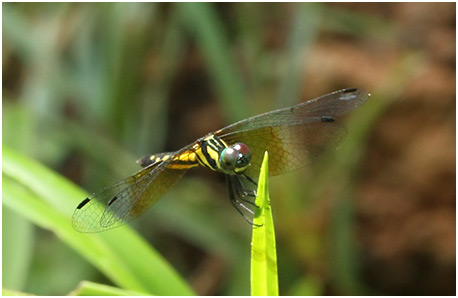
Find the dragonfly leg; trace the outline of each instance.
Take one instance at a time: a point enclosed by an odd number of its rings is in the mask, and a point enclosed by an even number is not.
[[[243,191],[243,186],[242,182],[238,180],[239,177],[231,175],[226,175],[227,184],[231,203],[235,208],[250,225],[254,225],[252,219],[245,213],[249,213],[250,216],[254,216],[254,211],[247,207],[243,202],[248,203],[255,206],[254,203],[243,198],[240,191]]]
[[[249,210],[250,213],[253,212],[237,200],[231,200],[232,205],[235,207],[235,208],[250,225],[254,225],[253,221],[240,210],[240,208],[242,205],[244,209]]]
[[[243,185],[238,176],[229,176],[228,174],[227,179],[228,187],[230,198],[233,203],[235,203],[237,208],[240,207],[244,209],[251,214],[254,214],[254,211],[249,208],[243,204],[240,200],[241,200],[247,203],[253,204],[253,203],[245,199]]]
[[[257,197],[257,193],[256,190],[243,190],[242,197]]]
[[[247,197],[252,198],[256,198],[257,195],[255,190],[251,189],[245,189],[245,186],[244,186],[240,176],[235,176],[236,186],[235,188],[237,192],[237,196],[244,202],[249,204],[257,208],[258,206],[251,200],[247,199]]]
[[[253,215],[254,215],[254,212],[238,200],[236,198],[235,200],[231,200],[231,202],[235,208],[250,225],[254,226],[258,226],[259,227],[263,225],[255,224],[254,223],[254,222],[239,209],[241,207],[248,211],[249,212]]]
[[[257,187],[258,186],[256,182],[249,176],[245,174],[243,174],[243,178],[244,177],[251,183],[255,186]]]

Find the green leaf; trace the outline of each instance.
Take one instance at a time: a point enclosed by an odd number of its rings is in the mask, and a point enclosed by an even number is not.
[[[256,204],[258,207],[255,213],[253,224],[251,259],[251,294],[256,296],[261,295],[278,295],[278,276],[275,237],[275,233],[268,191],[268,154],[266,151],[261,168],[257,193]]]
[[[69,294],[72,296],[146,296],[149,294],[138,292],[132,291],[128,291],[118,288],[100,284],[87,281],[82,281],[77,289]]]
[[[17,291],[6,288],[2,288],[2,296],[32,296],[33,294]]]
[[[194,292],[162,257],[155,251],[134,231],[127,226],[110,231],[96,234],[82,234],[75,231],[71,225],[71,214],[79,202],[87,196],[85,192],[50,170],[35,161],[23,156],[4,146],[2,154],[3,163],[2,167],[3,181],[3,198],[2,203],[41,227],[52,231],[65,243],[79,253],[101,271],[116,284],[128,290],[158,295],[190,295]]]
[[[27,282],[28,273],[30,269],[35,241],[33,225],[28,220],[7,208],[2,208],[2,215],[2,272],[9,274],[2,274],[2,286],[8,288],[18,290],[23,290]]]

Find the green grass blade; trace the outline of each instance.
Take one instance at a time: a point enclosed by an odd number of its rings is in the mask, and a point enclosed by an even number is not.
[[[2,154],[3,198],[2,203],[39,226],[53,232],[64,242],[82,255],[116,284],[121,287],[129,290],[159,295],[192,295],[193,291],[171,267],[134,231],[127,226],[103,233],[93,234],[82,234],[74,231],[71,225],[71,215],[75,207],[87,194],[63,178],[38,163],[19,154],[4,146]]]
[[[278,276],[276,252],[275,235],[273,220],[268,191],[268,154],[266,151],[261,168],[257,192],[256,204],[258,207],[255,214],[252,237],[251,262],[251,295],[278,295]]]
[[[304,61],[309,61],[312,59],[307,59],[311,49],[315,42],[322,15],[321,10],[322,3],[295,3],[295,15],[293,19],[288,43],[288,47],[284,53],[284,73],[281,74],[281,79],[276,98],[278,107],[282,107],[296,104],[302,90],[304,90],[304,82],[305,72]]]
[[[2,296],[33,296],[33,294],[29,293],[22,292],[14,290],[13,290],[6,288],[2,288]]]
[[[87,281],[84,281],[79,284],[79,287],[69,294],[72,296],[146,296],[149,294],[145,293],[132,291],[129,291],[105,285]]]
[[[33,231],[33,226],[28,220],[7,208],[2,208],[2,272],[8,272],[8,274],[2,274],[2,286],[6,288],[14,289],[19,291],[24,290],[27,280],[33,257],[33,248],[35,244],[35,239]]]
[[[196,44],[200,47],[211,77],[215,85],[216,90],[222,103],[230,122],[234,122],[249,116],[247,109],[239,109],[245,104],[244,87],[241,77],[234,65],[238,64],[232,58],[230,45],[224,25],[219,18],[215,3],[195,3],[185,2],[176,4],[180,11],[186,26],[195,34]]]

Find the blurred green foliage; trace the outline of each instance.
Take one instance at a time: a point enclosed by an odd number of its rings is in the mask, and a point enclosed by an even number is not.
[[[186,136],[189,142],[199,137],[200,121],[210,131],[252,115],[299,102],[305,89],[304,72],[311,48],[322,31],[354,38],[369,36],[371,27],[382,36],[390,35],[392,28],[381,20],[340,8],[316,3],[274,4],[239,3],[235,4],[185,3],[168,4],[144,3],[4,3],[3,8],[3,145],[55,170],[90,191],[94,191],[134,172],[137,168],[134,161],[145,154],[178,149],[187,143],[179,137]],[[355,117],[346,146],[335,157],[313,166],[316,176],[304,171],[273,179],[271,196],[278,233],[278,251],[280,294],[326,294],[329,283],[336,293],[361,294],[369,293],[360,282],[357,270],[358,256],[353,241],[352,185],[357,182],[358,160],[373,122],[389,102],[373,96],[380,104],[365,107],[367,117]],[[249,291],[250,228],[230,206],[223,183],[219,176],[202,174],[188,176],[173,189],[147,214],[132,224],[176,269],[199,294],[246,295]],[[75,243],[91,236],[68,233],[64,242],[60,231],[39,229],[31,225],[28,217],[6,204],[3,209],[3,286],[14,290],[47,295],[62,295],[76,288],[82,279],[108,284],[107,277],[118,286],[142,292],[148,289],[129,286],[111,275],[103,265],[96,266],[102,274],[79,256],[66,248],[68,244],[80,254]],[[54,198],[46,212],[61,212],[62,225],[69,226],[70,216],[77,203],[71,194],[38,179],[35,183],[50,187],[39,194],[31,188],[26,178],[14,177],[4,170],[3,179],[19,193],[27,192],[36,203],[42,201],[49,190]],[[330,215],[331,233],[324,233],[307,222],[319,193],[326,193],[340,205]],[[198,270],[214,276],[212,289],[205,293]],[[222,264],[212,272],[205,262],[214,258]],[[331,85],[328,92],[344,87],[360,87],[356,81],[347,86]],[[393,82],[383,88],[398,91],[403,83]],[[117,249],[129,250],[130,243],[120,242]],[[125,252],[137,258],[137,250]],[[26,161],[21,165],[26,173],[28,165]]]

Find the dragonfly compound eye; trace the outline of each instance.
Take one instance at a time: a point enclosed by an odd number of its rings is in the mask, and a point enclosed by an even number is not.
[[[220,162],[221,166],[226,173],[234,173],[236,174],[244,172],[250,164],[251,157],[251,153],[249,147],[242,143],[237,143],[232,146],[224,149],[220,156]]]

